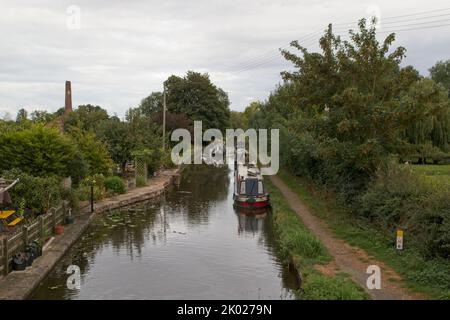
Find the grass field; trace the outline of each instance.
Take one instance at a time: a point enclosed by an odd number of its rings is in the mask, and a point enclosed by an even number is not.
[[[442,259],[427,260],[413,248],[409,247],[400,254],[395,248],[394,237],[388,238],[383,236],[366,221],[362,219],[358,219],[337,203],[333,195],[319,189],[307,180],[294,176],[281,169],[278,175],[291,189],[296,192],[299,196],[315,215],[327,222],[336,235],[354,246],[358,246],[377,259],[385,262],[403,277],[409,288],[427,294],[430,298],[439,299],[450,299],[450,261]],[[430,172],[436,172],[437,169],[432,168]],[[446,177],[442,174],[438,176]],[[439,175],[429,175],[434,177]]]
[[[301,276],[302,280],[302,284],[301,289],[296,294],[299,299],[306,300],[356,300],[369,299],[369,295],[346,275],[341,273],[334,276],[324,275],[315,268],[315,265],[326,264],[332,260],[327,250],[317,238],[305,227],[297,214],[291,209],[278,189],[268,179],[264,182],[268,188],[270,193],[273,212],[273,218],[275,230],[278,238],[279,248],[282,256],[286,263],[292,262]]]
[[[438,181],[448,184],[450,187],[450,164],[446,165],[413,165],[412,167],[414,171],[415,172],[419,174],[423,174],[429,178]]]

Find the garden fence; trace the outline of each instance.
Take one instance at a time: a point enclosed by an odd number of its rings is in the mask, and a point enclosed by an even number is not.
[[[68,203],[64,200],[58,207],[49,209],[46,214],[38,216],[31,224],[21,226],[16,228],[14,232],[5,236],[0,243],[0,278],[2,275],[6,275],[12,270],[10,268],[14,254],[25,250],[26,246],[30,243],[37,240],[41,242],[52,235],[53,235],[56,225],[64,223],[68,207]]]

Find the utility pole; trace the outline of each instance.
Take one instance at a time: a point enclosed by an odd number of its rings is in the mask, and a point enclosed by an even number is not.
[[[163,150],[165,150],[165,136],[166,118],[166,88],[164,83],[163,88],[163,133],[162,137],[163,143]]]

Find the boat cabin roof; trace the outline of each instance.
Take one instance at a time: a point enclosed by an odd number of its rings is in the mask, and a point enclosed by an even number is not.
[[[260,170],[255,164],[251,163],[247,164],[238,164],[237,169],[238,180],[249,179],[254,179],[263,180]]]

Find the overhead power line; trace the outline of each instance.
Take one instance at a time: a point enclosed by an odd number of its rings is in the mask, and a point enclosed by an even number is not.
[[[381,30],[377,31],[377,33],[391,33],[426,29],[444,27],[450,25],[450,12],[437,15],[431,15],[416,17],[419,15],[436,12],[450,11],[450,8],[445,8],[443,9],[426,11],[403,15],[381,18]],[[270,50],[270,51],[252,58],[243,63],[235,65],[230,72],[236,74],[254,69],[270,63],[280,58],[280,50],[284,50],[289,49],[289,46],[284,46],[277,50]],[[325,27],[304,35],[297,40],[301,46],[306,47],[318,42],[318,37],[324,33]],[[338,33],[344,31],[348,31],[348,28],[356,25],[357,21],[354,21],[350,23],[345,23],[333,24],[333,32]],[[395,21],[388,21],[395,19],[405,17],[415,17],[413,18],[403,19]],[[433,18],[448,17],[447,19],[435,19]],[[414,23],[404,23],[406,22],[416,22]],[[386,25],[388,27],[382,27]]]
[[[432,10],[409,14],[401,15],[386,17],[382,17],[381,20],[383,25],[387,25],[394,24],[401,22],[413,21],[446,16],[450,16],[450,12],[448,13],[436,15],[431,15],[411,18],[394,21],[390,21],[386,22],[386,20],[398,19],[398,18],[415,16],[429,13],[450,11],[450,8],[445,8],[443,9]],[[269,56],[279,56],[279,50],[271,50],[265,53],[254,57],[248,60],[250,62],[260,59],[265,59]],[[333,31],[339,31],[354,26],[358,21],[349,22],[333,24]],[[307,34],[298,39],[298,41],[305,41],[309,38],[322,34],[325,28],[324,27],[318,29],[313,32]]]

